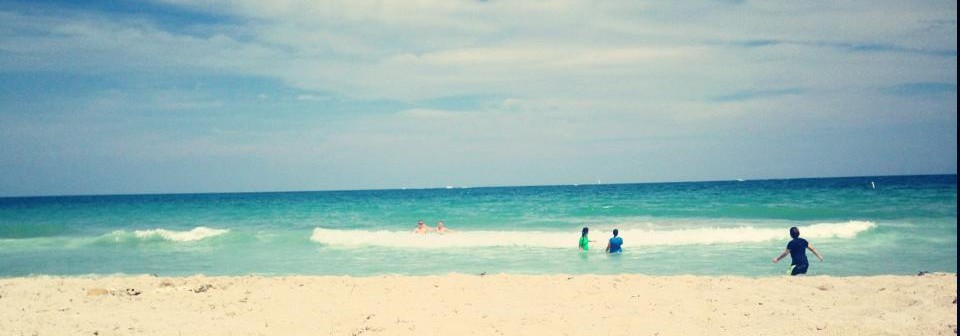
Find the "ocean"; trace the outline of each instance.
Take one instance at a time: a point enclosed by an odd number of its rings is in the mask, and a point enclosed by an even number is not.
[[[957,175],[928,175],[628,184],[297,192],[29,197],[0,197],[0,277],[43,275],[85,275],[154,274],[162,276],[196,275],[340,275],[361,276],[391,274],[420,275],[456,273],[475,274],[605,274],[782,276],[790,265],[789,257],[776,264],[772,262],[789,241],[788,229],[793,226],[826,258],[821,263],[809,252],[810,274],[832,276],[957,272]],[[444,220],[451,233],[419,235],[411,233],[420,219],[432,227]],[[624,241],[623,254],[609,255],[602,252],[615,227]],[[581,228],[590,227],[591,250],[577,251]]]

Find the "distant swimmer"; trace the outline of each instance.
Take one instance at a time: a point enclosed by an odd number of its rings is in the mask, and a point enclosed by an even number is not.
[[[434,230],[434,229],[427,226],[422,220],[418,222],[417,226],[413,232],[413,233],[418,234],[425,234],[430,232]]]
[[[588,251],[589,249],[589,243],[594,241],[588,239],[588,234],[589,230],[588,227],[583,227],[581,234],[581,237],[579,241],[578,248],[581,251]]]
[[[784,252],[777,257],[773,259],[774,264],[778,262],[788,254],[790,254],[792,259],[790,272],[793,276],[806,274],[808,267],[808,261],[806,255],[806,250],[808,249],[816,255],[820,261],[823,261],[823,257],[804,239],[799,237],[800,233],[797,227],[791,227],[789,231],[792,240],[788,243]]]
[[[622,253],[622,249],[623,239],[617,235],[619,232],[617,228],[612,231],[613,236],[609,241],[605,251],[608,253]]]
[[[453,232],[453,230],[447,229],[443,221],[438,221],[437,226],[435,230],[438,234],[441,234]]]

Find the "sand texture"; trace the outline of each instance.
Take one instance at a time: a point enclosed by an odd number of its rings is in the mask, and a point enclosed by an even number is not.
[[[954,335],[957,329],[956,274],[930,274],[918,276],[828,277],[824,276],[755,278],[682,276],[599,275],[450,275],[440,276],[315,277],[303,276],[275,277],[163,277],[141,276],[113,277],[37,277],[0,279],[0,335],[633,335]]]

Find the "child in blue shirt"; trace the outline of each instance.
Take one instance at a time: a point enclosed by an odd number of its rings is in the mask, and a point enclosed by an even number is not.
[[[813,253],[818,257],[820,261],[824,261],[822,257],[805,239],[799,237],[799,231],[797,227],[790,227],[790,235],[792,239],[787,245],[785,251],[772,260],[776,263],[788,254],[791,254],[792,263],[791,276],[806,274],[809,264],[805,253],[808,248]]]
[[[622,253],[622,249],[623,239],[620,237],[618,237],[618,229],[614,229],[612,232],[614,236],[610,239],[606,248],[606,252],[611,253]]]

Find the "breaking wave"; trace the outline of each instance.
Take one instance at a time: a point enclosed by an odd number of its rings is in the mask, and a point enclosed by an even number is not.
[[[496,247],[501,246],[555,248],[575,248],[580,232],[534,231],[458,231],[442,235],[438,234],[417,235],[407,231],[395,231],[345,230],[318,228],[314,229],[310,239],[323,245],[348,247],[379,246],[408,248]],[[700,228],[668,230],[620,229],[620,236],[624,238],[626,246],[651,246],[696,245],[750,243],[789,239],[787,228],[757,228],[750,225],[732,228]],[[850,239],[877,226],[871,221],[849,221],[840,223],[821,223],[798,227],[803,238],[831,238]],[[609,232],[594,232],[590,239],[600,242],[608,236]]]

